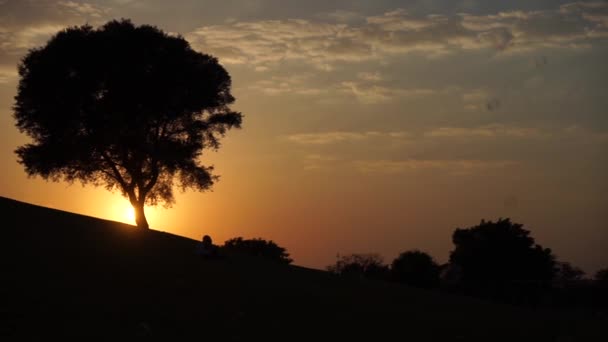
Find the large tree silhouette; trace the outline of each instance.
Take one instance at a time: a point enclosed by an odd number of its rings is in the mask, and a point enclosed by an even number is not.
[[[522,224],[513,223],[507,218],[495,222],[482,220],[480,224],[466,229],[455,229],[452,239],[455,247],[450,256],[450,263],[459,267],[462,272],[461,276],[464,283],[488,286],[495,284],[505,285],[520,284],[527,284],[546,285],[552,280],[556,272],[555,258],[551,250],[538,245],[530,235],[530,231],[524,229]]]
[[[109,190],[119,189],[135,208],[137,226],[147,229],[148,225],[144,212],[144,205],[173,204],[174,181],[184,190],[188,188],[202,191],[210,188],[217,178],[212,172],[213,167],[201,165],[199,160],[204,149],[217,149],[220,145],[219,139],[232,127],[240,127],[242,116],[228,107],[235,101],[231,91],[231,77],[214,57],[194,51],[182,37],[170,35],[153,26],[135,26],[128,20],[112,21],[97,29],[88,26],[72,27],[57,33],[45,46],[29,51],[19,65],[20,80],[14,110],[17,128],[32,138],[33,142],[16,148],[18,159],[30,176],[38,175],[47,180],[72,182],[78,180],[84,184],[103,185]]]

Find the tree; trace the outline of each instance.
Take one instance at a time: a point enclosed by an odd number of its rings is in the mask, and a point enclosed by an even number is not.
[[[557,268],[554,280],[558,282],[562,286],[567,286],[569,283],[581,281],[585,277],[585,272],[581,269],[573,265],[568,262],[557,262],[556,264]]]
[[[285,264],[289,264],[293,261],[290,257],[285,248],[281,247],[272,241],[268,241],[261,238],[248,239],[244,239],[241,237],[237,237],[226,241],[222,247],[223,250],[231,252],[235,252],[258,257],[261,257],[281,263]]]
[[[596,283],[597,284],[603,286],[608,287],[608,268],[604,268],[597,271],[594,276],[594,280]]]
[[[459,228],[454,231],[452,239],[455,247],[450,256],[450,263],[460,268],[463,282],[471,284],[499,285],[512,284],[525,284],[548,285],[554,276],[556,271],[555,259],[551,250],[536,244],[529,231],[522,228],[522,224],[513,223],[507,218],[495,222],[482,220],[479,225],[464,229]]]
[[[38,175],[47,180],[73,182],[77,180],[84,184],[103,185],[110,191],[118,189],[134,206],[138,228],[148,228],[143,206],[162,204],[168,207],[174,202],[173,188],[175,178],[183,191],[189,188],[201,191],[209,189],[217,179],[212,166],[202,166],[199,161],[204,149],[217,150],[227,129],[240,127],[242,116],[228,107],[235,101],[231,91],[231,78],[215,57],[194,51],[182,36],[172,36],[153,26],[135,26],[129,20],[109,21],[97,30],[88,25],[64,29],[51,38],[45,46],[29,51],[19,65],[20,80],[14,110],[17,128],[32,138],[34,142],[16,148],[18,159],[30,176]]]
[[[341,256],[338,255],[336,263],[327,267],[327,270],[332,273],[339,275],[351,277],[362,277],[370,279],[386,279],[389,272],[389,267],[383,263],[383,259],[380,255],[373,253],[369,254],[353,254]]]
[[[437,286],[439,283],[439,266],[430,255],[424,252],[416,250],[402,252],[391,264],[391,276],[392,280],[412,286],[424,288],[431,288]]]

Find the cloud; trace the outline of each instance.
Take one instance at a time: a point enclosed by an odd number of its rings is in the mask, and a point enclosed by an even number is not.
[[[334,21],[341,23],[345,23],[357,21],[365,19],[365,17],[359,13],[352,11],[341,10],[337,10],[332,12],[326,13],[321,13],[317,14],[317,18]]]
[[[310,154],[303,161],[307,169],[318,169],[343,168],[354,169],[367,174],[397,174],[418,171],[435,171],[453,175],[464,175],[488,171],[496,171],[516,167],[530,161],[534,161],[538,156],[532,158],[524,153],[511,153],[527,146],[544,149],[559,150],[564,146],[578,146],[582,149],[591,147],[596,148],[608,144],[608,132],[575,125],[549,128],[542,128],[500,124],[491,124],[477,127],[457,127],[447,126],[415,131],[335,131],[312,133],[299,133],[281,137],[279,139],[303,146],[305,150],[316,151],[323,151],[331,153],[331,158],[317,154]],[[516,150],[504,151],[488,156],[486,146],[510,146]],[[411,157],[399,158],[405,154]]]
[[[37,46],[43,45],[51,36],[65,28],[65,25],[53,24],[43,24],[39,25],[26,27],[16,32],[12,32],[7,35],[0,44],[0,47],[4,50],[12,51],[17,50],[22,51]]]
[[[267,95],[273,96],[285,94],[308,95],[318,95],[324,93],[326,91],[310,85],[311,74],[301,73],[300,74],[288,76],[273,76],[268,79],[260,80],[252,84],[249,88],[252,90],[259,91]]]
[[[61,1],[56,4],[60,7],[60,10],[67,12],[71,12],[77,15],[88,16],[96,18],[102,17],[108,13],[109,9],[97,6],[89,3],[69,1]]]
[[[338,159],[332,156],[328,156],[317,154],[310,154],[305,156],[303,162],[305,170],[316,170],[325,169],[333,165]]]
[[[230,24],[201,27],[185,36],[196,48],[219,56],[223,62],[231,64],[260,64],[275,63],[287,60],[313,61],[320,65],[329,60],[350,60],[367,59],[371,51],[369,46],[352,39],[346,37],[346,24],[312,23],[306,20],[290,19],[286,20],[272,20],[252,22],[239,22]],[[230,53],[225,55],[226,50]]]
[[[392,100],[395,98],[415,98],[429,96],[435,94],[437,91],[433,89],[425,88],[402,88],[392,87],[368,83],[368,82],[347,81],[341,83],[343,91],[351,93],[356,97],[358,101],[364,104],[375,104],[387,102]]]
[[[302,73],[289,76],[271,76],[270,78],[257,81],[249,87],[252,90],[258,91],[271,96],[276,96],[285,94],[296,95],[330,95],[336,98],[347,96],[354,96],[359,103],[368,104],[375,104],[388,102],[400,98],[418,98],[432,95],[445,91],[426,88],[401,88],[397,86],[389,84],[383,80],[379,73],[363,72],[357,74],[357,80],[343,81],[337,84],[318,86],[314,85],[315,75],[310,73]]]
[[[0,65],[0,84],[6,84],[17,78],[18,75],[16,67],[12,67],[4,66]]]
[[[449,139],[464,139],[468,140],[479,139],[543,139],[562,136],[566,133],[573,136],[589,136],[592,134],[581,127],[577,126],[570,126],[561,129],[545,130],[533,127],[507,125],[495,123],[493,124],[471,127],[460,127],[448,126],[432,128],[416,132],[410,131],[335,131],[308,133],[297,133],[280,137],[290,142],[302,145],[329,145],[339,143],[351,143],[366,142],[372,139],[384,139],[390,141],[401,141],[410,140],[422,143],[426,140]]]
[[[592,47],[595,43],[594,39],[608,36],[608,2],[577,2],[552,9],[539,11],[513,11],[482,15],[467,14],[415,16],[402,9],[396,9],[382,14],[354,20],[359,15],[351,12],[332,12],[325,15],[319,15],[313,20],[295,19],[240,22],[200,27],[185,35],[195,47],[218,56],[226,64],[249,64],[255,68],[261,65],[267,68],[273,64],[290,61],[297,61],[311,65],[321,70],[330,70],[340,63],[354,63],[375,60],[380,61],[392,56],[400,56],[411,53],[423,53],[429,57],[439,57],[461,51],[491,49],[501,53],[514,53],[544,48],[569,48]]]
[[[434,138],[503,138],[507,137],[514,138],[541,138],[548,137],[549,133],[540,130],[536,128],[511,126],[496,124],[482,126],[469,128],[457,127],[441,127],[432,129],[425,132],[423,136]]]
[[[472,89],[462,94],[462,98],[465,110],[477,111],[483,109],[490,111],[495,111],[500,109],[502,105],[501,100],[494,95],[490,93],[487,89]]]
[[[515,36],[513,34],[509,29],[505,28],[498,28],[496,29],[487,31],[479,33],[478,37],[479,41],[485,44],[493,47],[498,50],[502,51],[506,49],[514,43]]]
[[[0,17],[0,53],[9,54],[19,54],[26,50],[43,44],[55,33],[70,26],[101,23],[104,16],[108,16],[110,12],[109,8],[85,2],[67,1],[10,1],[0,4],[0,10],[4,15]]]
[[[359,72],[357,75],[358,78],[365,81],[371,81],[375,82],[380,81],[383,79],[379,72]]]
[[[448,17],[438,15],[434,15],[418,18],[409,15],[407,11],[403,9],[397,9],[395,10],[386,12],[382,15],[368,17],[366,20],[368,24],[378,27],[386,31],[421,31],[446,22]]]
[[[489,96],[488,91],[484,89],[473,89],[463,93],[462,97],[464,102],[467,103],[473,103],[482,102],[486,100]]]
[[[310,133],[293,134],[286,137],[287,140],[294,143],[305,145],[326,145],[347,142],[360,142],[375,138],[379,138],[399,140],[403,140],[410,135],[406,132],[399,131],[391,132],[384,132],[372,131],[360,132],[338,131],[332,131],[334,132]]]
[[[561,138],[573,140],[579,143],[588,144],[608,144],[608,131],[601,131],[591,130],[581,126],[577,125],[570,125],[570,126],[563,128],[560,133]]]
[[[410,171],[425,170],[437,170],[449,172],[453,174],[462,175],[490,169],[501,169],[516,166],[520,162],[507,160],[492,161],[482,160],[473,160],[463,159],[459,160],[429,159],[408,159],[404,160],[361,160],[353,162],[356,168],[363,173],[371,173],[394,174]]]

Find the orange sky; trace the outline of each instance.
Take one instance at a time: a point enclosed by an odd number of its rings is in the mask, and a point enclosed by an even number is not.
[[[222,1],[203,7],[198,1],[147,1],[40,2],[0,0],[0,149],[4,175],[0,180],[0,195],[50,207],[126,222],[129,201],[102,189],[28,179],[12,151],[29,140],[15,129],[10,112],[17,86],[16,64],[27,49],[44,43],[52,33],[68,25],[103,23],[112,18],[129,17],[137,24],[154,24],[165,30],[183,34],[197,50],[216,55],[232,76],[237,109],[245,114],[242,130],[229,131],[219,152],[204,154],[203,163],[214,165],[221,178],[211,192],[178,194],[173,209],[147,208],[152,228],[197,239],[209,233],[217,244],[235,236],[268,238],[287,248],[297,264],[321,269],[333,262],[337,253],[378,252],[389,262],[400,252],[417,247],[444,263],[452,247],[451,234],[455,228],[475,225],[482,219],[509,217],[531,231],[539,244],[552,248],[559,258],[591,272],[608,265],[608,226],[604,217],[608,202],[608,121],[606,116],[608,83],[605,61],[608,50],[608,6],[607,2],[527,1],[373,1],[304,2],[294,1]]]

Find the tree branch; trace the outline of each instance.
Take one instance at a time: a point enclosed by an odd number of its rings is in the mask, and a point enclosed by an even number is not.
[[[132,185],[128,186],[117,167],[115,162],[106,154],[108,153],[103,153],[102,156],[103,160],[107,162],[111,169],[113,173],[114,178],[119,182],[124,191],[128,193],[128,190],[132,188]]]

